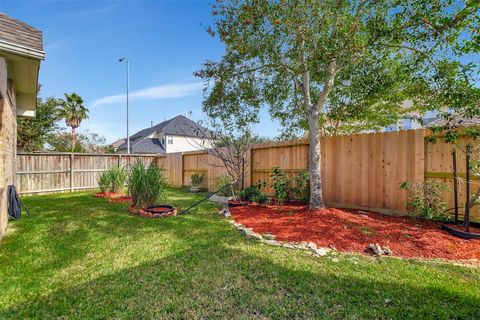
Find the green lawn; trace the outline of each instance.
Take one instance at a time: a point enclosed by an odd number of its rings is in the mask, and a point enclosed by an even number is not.
[[[188,215],[164,219],[149,219],[128,215],[124,204],[107,204],[105,200],[92,198],[89,193],[77,193],[24,198],[32,214],[31,218],[9,224],[7,234],[0,244],[0,318],[53,318],[76,319],[94,318],[159,319],[207,319],[218,318],[241,319],[283,319],[287,318],[316,319],[480,319],[480,269],[428,262],[419,262],[388,258],[375,259],[358,255],[336,254],[337,259],[313,257],[306,252],[268,246],[245,238],[216,213],[212,204],[205,204]],[[169,203],[183,207],[201,197],[182,190],[170,189],[167,194]]]

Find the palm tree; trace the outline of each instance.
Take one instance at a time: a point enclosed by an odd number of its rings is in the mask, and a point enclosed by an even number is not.
[[[83,105],[84,101],[77,93],[67,94],[65,92],[65,100],[61,99],[59,114],[60,118],[64,119],[66,125],[72,128],[72,152],[75,148],[75,129],[79,127],[82,120],[87,119],[89,110]]]

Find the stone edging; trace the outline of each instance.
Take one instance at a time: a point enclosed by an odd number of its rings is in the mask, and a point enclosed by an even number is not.
[[[334,249],[329,248],[317,247],[315,243],[311,242],[302,242],[298,243],[292,242],[284,242],[275,240],[276,236],[272,234],[262,234],[254,232],[252,228],[248,228],[239,223],[229,219],[227,221],[239,231],[245,234],[249,238],[260,241],[264,244],[292,249],[307,250],[317,256],[326,256],[327,254],[331,255],[330,259],[334,262],[339,262],[339,259],[333,255],[338,252]],[[362,255],[358,252],[346,252],[347,254],[360,255],[364,257],[373,259],[386,258],[415,261],[421,262],[453,265],[476,268],[480,266],[480,262],[476,259],[466,260],[454,260],[436,259],[414,258],[408,258],[390,255],[390,253],[381,255],[374,254],[373,256],[366,255]],[[357,264],[358,257],[354,256],[350,257],[354,264]]]
[[[316,243],[310,242],[299,242],[301,243],[290,242],[276,241],[276,235],[270,234],[262,234],[254,232],[252,228],[248,228],[241,224],[229,219],[230,220],[226,220],[235,227],[239,231],[245,234],[246,237],[260,241],[265,244],[273,246],[282,247],[293,249],[304,250],[312,252],[315,256],[325,256],[334,250],[329,248],[317,247]]]

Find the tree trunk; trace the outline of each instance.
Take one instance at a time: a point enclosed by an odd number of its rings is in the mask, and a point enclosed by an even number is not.
[[[310,188],[310,209],[321,208],[325,208],[323,197],[322,183],[321,176],[321,150],[319,130],[319,118],[318,113],[308,112],[309,132],[309,166]]]
[[[305,104],[307,107],[307,112],[309,128],[309,165],[310,187],[310,208],[324,208],[323,193],[321,177],[321,162],[320,127],[320,116],[327,101],[328,96],[333,89],[335,76],[338,71],[337,65],[335,60],[333,60],[329,63],[327,76],[325,85],[321,93],[315,106],[312,106],[310,94],[309,73],[305,72],[303,81],[304,87]]]
[[[75,142],[76,144],[75,137],[75,129],[76,128],[72,127],[72,152],[74,152],[75,148]]]

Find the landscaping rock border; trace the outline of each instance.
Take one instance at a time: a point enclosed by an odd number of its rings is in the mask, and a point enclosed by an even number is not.
[[[240,223],[229,219],[228,222],[233,225],[236,229],[244,234],[248,238],[256,240],[268,245],[293,249],[309,251],[310,252],[317,256],[323,257],[333,251],[333,250],[329,248],[317,247],[316,243],[310,242],[302,242],[298,243],[292,242],[285,242],[276,240],[276,235],[270,234],[261,234],[256,232],[251,228],[246,227]]]
[[[388,245],[383,247],[381,246],[377,243],[373,244],[374,243],[370,243],[365,250],[365,252],[371,252],[375,255],[377,256],[386,255],[391,255],[392,252]]]

